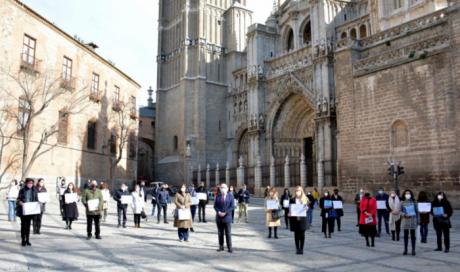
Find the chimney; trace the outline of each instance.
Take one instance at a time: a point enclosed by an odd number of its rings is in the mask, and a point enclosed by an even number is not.
[[[91,42],[86,44],[85,44],[87,48],[92,49],[90,50],[94,51],[98,48],[99,48],[95,43]]]

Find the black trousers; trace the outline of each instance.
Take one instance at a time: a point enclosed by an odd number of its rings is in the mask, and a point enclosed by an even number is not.
[[[205,221],[206,221],[205,211],[206,209],[206,204],[201,204],[201,202],[198,206],[198,210],[199,220],[200,222]]]
[[[326,218],[324,215],[322,218],[322,232],[326,234],[328,233],[330,234],[334,232],[334,224],[335,218],[331,218],[331,217]]]
[[[32,221],[33,219],[33,233],[38,234],[40,233],[40,231],[42,223],[42,218],[43,214],[42,213],[34,216],[33,215]]]
[[[117,206],[118,226],[119,224],[120,226],[123,222],[123,225],[126,225],[127,217],[127,206]]]
[[[92,227],[94,221],[95,229],[95,235],[96,237],[100,236],[100,215],[87,215],[87,232],[88,236],[92,236]]]
[[[341,229],[341,216],[337,216],[334,220],[335,221],[337,221],[337,225],[339,232]]]
[[[141,218],[141,214],[134,214],[134,221],[135,225],[140,225]]]
[[[161,216],[161,212],[163,209],[163,215],[165,224],[167,221],[167,205],[162,205],[158,204],[158,208],[157,219],[159,223]]]
[[[382,220],[384,221],[385,229],[387,234],[389,234],[389,212],[386,210],[377,210],[378,228],[378,232],[379,236],[381,234],[382,226]]]
[[[294,235],[295,243],[297,251],[303,251],[304,247],[305,239],[305,231],[298,230],[294,232]]]
[[[437,245],[438,249],[442,249],[442,237],[444,234],[444,241],[445,249],[448,250],[450,249],[450,230],[448,225],[447,224],[443,225],[439,224],[439,225],[435,227],[437,239]]]
[[[411,242],[412,250],[415,251],[416,239],[416,230],[414,229],[405,229],[404,232],[404,247],[406,252],[408,248],[409,234],[410,233]]]
[[[197,210],[197,205],[193,205],[189,208],[191,208],[192,222],[194,222]]]
[[[232,249],[231,232],[231,223],[219,222],[217,222],[218,233],[218,237],[220,249],[224,247],[224,234],[225,236],[225,237],[228,249]]]
[[[32,219],[35,216],[31,215],[27,215],[29,216],[21,216],[21,238],[22,242],[27,241],[29,241],[30,233],[30,227]]]
[[[289,209],[284,208],[284,216],[286,228],[290,227],[289,226]]]

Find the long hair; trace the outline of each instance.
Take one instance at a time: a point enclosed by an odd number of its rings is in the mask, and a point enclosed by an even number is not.
[[[429,202],[429,200],[426,192],[424,191],[420,191],[417,199],[417,202]]]
[[[67,187],[66,191],[68,190],[70,192],[69,186],[72,185],[73,187],[73,193],[75,193],[80,194],[80,190],[77,188],[73,182],[69,182],[67,185]]]
[[[414,195],[412,191],[410,189],[406,189],[401,196],[402,199],[405,200],[406,200],[405,195],[406,193],[410,193],[411,197],[411,200],[414,201],[415,201]]]
[[[296,186],[295,190],[294,193],[295,191],[294,197],[297,198],[297,191],[301,191],[301,194],[300,199],[303,204],[307,204],[308,202],[308,198],[307,198],[303,189],[304,188],[300,186]]]

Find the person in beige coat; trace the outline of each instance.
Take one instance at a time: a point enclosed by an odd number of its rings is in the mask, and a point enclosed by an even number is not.
[[[281,217],[279,203],[278,192],[273,188],[271,188],[268,193],[266,199],[266,224],[268,228],[269,232],[268,238],[270,239],[272,236],[272,228],[274,232],[274,238],[278,240],[277,232],[277,228],[281,225],[281,221],[280,219]],[[267,201],[274,201],[278,202],[278,208],[276,209],[268,209],[267,206]]]
[[[176,195],[174,202],[176,206],[174,225],[174,227],[178,228],[178,235],[181,242],[183,241],[188,242],[189,234],[189,229],[192,228],[192,221],[191,216],[190,207],[192,203],[191,196],[187,191],[187,188],[185,184],[183,184],[180,189],[180,190]],[[185,218],[181,216],[185,216]]]

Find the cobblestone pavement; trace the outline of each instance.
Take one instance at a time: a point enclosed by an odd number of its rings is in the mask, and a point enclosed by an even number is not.
[[[130,210],[129,219],[129,227],[125,229],[116,227],[116,204],[111,202],[107,223],[102,223],[102,240],[86,240],[86,221],[84,216],[74,223],[72,230],[65,230],[64,225],[58,213],[58,205],[56,200],[48,204],[41,235],[31,235],[32,247],[20,247],[20,222],[8,222],[6,213],[7,205],[5,200],[0,206],[0,271],[7,271],[145,271],[234,271],[264,271],[268,270],[285,271],[415,271],[457,271],[460,264],[460,236],[457,228],[460,222],[459,211],[455,213],[453,220],[454,227],[451,231],[452,244],[450,253],[433,252],[436,236],[430,224],[428,244],[417,243],[417,256],[402,256],[403,242],[393,242],[387,235],[377,239],[375,248],[366,248],[364,240],[357,232],[353,205],[346,205],[342,231],[334,233],[332,239],[325,239],[321,233],[319,213],[315,209],[313,226],[306,235],[305,255],[296,255],[292,233],[282,227],[279,231],[280,240],[268,239],[262,200],[256,198],[251,205],[249,223],[233,224],[234,254],[216,252],[217,244],[216,226],[213,222],[214,213],[210,205],[207,210],[208,224],[194,223],[195,233],[190,234],[190,243],[179,242],[176,229],[172,225],[172,217],[169,225],[159,224],[150,216],[147,222],[142,222],[140,229],[133,229],[133,217]],[[79,205],[80,215],[84,215],[84,209]],[[172,216],[170,207],[168,216]],[[148,213],[152,209],[149,204]]]

